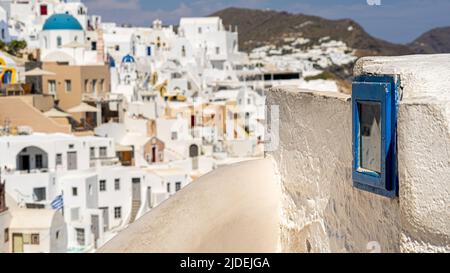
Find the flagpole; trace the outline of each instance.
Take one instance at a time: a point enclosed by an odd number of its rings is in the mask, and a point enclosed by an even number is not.
[[[63,195],[64,197],[63,193],[65,192],[61,191],[61,196],[62,202],[61,211],[63,218],[64,216],[64,198]]]

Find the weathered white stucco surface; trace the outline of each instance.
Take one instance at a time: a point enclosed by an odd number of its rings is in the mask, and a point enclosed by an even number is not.
[[[352,185],[352,161],[351,100],[349,96],[306,92],[297,90],[275,89],[268,94],[268,105],[280,105],[280,148],[272,153],[279,169],[284,194],[281,241],[282,251],[287,252],[367,252],[371,242],[378,241],[383,252],[399,252],[400,224],[400,216],[399,201],[389,199],[354,189]]]
[[[282,250],[288,252],[306,251],[321,252],[364,252],[377,249],[373,241],[378,242],[382,252],[450,252],[450,76],[450,55],[430,55],[426,56],[374,57],[360,59],[355,68],[355,74],[399,75],[401,82],[402,99],[399,104],[398,135],[398,159],[400,194],[398,199],[389,199],[354,189],[352,185],[351,168],[352,164],[351,127],[351,98],[289,89],[275,89],[268,93],[268,105],[280,105],[280,148],[272,153],[278,166],[284,195],[281,240]]]
[[[450,252],[450,54],[439,54],[435,55],[423,55],[388,57],[374,57],[362,58],[357,63],[354,70],[355,75],[366,74],[395,74],[400,76],[402,96],[399,107],[398,127],[400,199],[402,233],[401,238],[401,251],[408,252],[441,251]]]
[[[402,235],[401,250],[405,252],[432,252],[441,251],[450,252],[450,112],[450,101],[431,99],[411,102],[405,101],[400,105],[398,134],[399,144],[399,169],[401,212]]]
[[[213,173],[205,176],[189,185],[167,201],[141,218],[103,247],[100,252],[204,252],[276,252],[279,248],[280,193],[278,180],[272,161],[265,159],[245,162],[230,166],[220,168]]]
[[[403,91],[403,99],[433,97],[441,99],[450,99],[450,93],[448,88],[450,85],[450,54],[436,54],[434,55],[412,55],[389,57],[365,57],[358,60],[354,67],[354,75],[368,74],[383,75],[401,75],[401,84]]]

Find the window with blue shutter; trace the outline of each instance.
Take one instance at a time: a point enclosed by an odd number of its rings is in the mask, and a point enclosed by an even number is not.
[[[354,79],[352,89],[353,133],[353,183],[355,188],[370,192],[387,197],[394,198],[398,196],[397,151],[397,116],[399,79],[395,76],[359,76]]]

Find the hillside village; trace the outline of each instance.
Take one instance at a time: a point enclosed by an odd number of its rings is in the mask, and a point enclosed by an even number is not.
[[[281,44],[268,42],[243,50],[238,36],[240,29],[217,16],[193,18],[181,18],[177,26],[167,25],[161,20],[156,20],[146,27],[125,26],[103,21],[101,16],[91,14],[83,1],[37,0],[1,0],[0,5],[0,37],[4,45],[0,57],[0,251],[17,253],[58,252],[84,253],[97,251],[133,223],[206,175],[221,167],[264,157],[268,135],[266,123],[270,121],[266,108],[266,89],[284,86],[328,92],[337,95],[351,92],[350,82],[329,72],[334,68],[352,66],[362,51],[345,41],[326,35],[314,40],[303,35],[285,35]],[[345,32],[352,33],[357,27],[346,26]],[[14,45],[23,40],[27,46]],[[351,76],[352,70],[342,72]]]
[[[0,119],[0,133],[2,198],[0,220],[2,252],[93,252],[121,230],[198,178],[221,166],[261,157],[264,151],[265,88],[301,77],[298,72],[289,74],[286,80],[274,80],[274,76],[284,73],[276,71],[265,72],[253,65],[247,54],[239,51],[236,31],[225,27],[220,18],[182,18],[177,32],[159,20],[154,21],[151,27],[126,27],[111,23],[102,22],[101,17],[89,14],[86,6],[81,1],[1,1],[2,39],[6,45],[14,41],[25,41],[27,45],[16,57],[5,51],[0,53],[1,76]]]
[[[350,84],[353,74],[352,68],[358,58],[366,56],[390,56],[425,53],[430,54],[446,53],[450,52],[450,27],[435,28],[423,34],[413,41],[407,44],[397,44],[382,40],[372,36],[360,25],[352,19],[346,19],[332,20],[300,13],[296,14],[284,11],[248,9],[244,8],[231,7],[211,14],[223,19],[224,25],[233,24],[239,28],[239,43],[242,50],[251,54],[255,53],[259,56],[274,56],[273,58],[265,57],[268,63],[280,63],[284,66],[298,66],[302,69],[312,71],[313,75],[322,71],[324,72],[309,78],[307,72],[305,75],[305,82],[300,83],[304,88],[317,87],[321,90],[325,88],[346,93],[350,92]],[[325,85],[310,80],[326,79]]]

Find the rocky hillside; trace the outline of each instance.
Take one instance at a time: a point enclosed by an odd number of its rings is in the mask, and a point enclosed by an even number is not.
[[[426,33],[410,44],[395,44],[371,36],[357,23],[350,19],[330,20],[315,16],[274,11],[237,8],[228,8],[210,15],[221,17],[225,26],[238,26],[240,49],[249,53],[250,59],[264,69],[280,71],[302,71],[305,81],[309,82],[316,81],[333,81],[337,83],[339,91],[349,93],[351,89],[352,70],[354,63],[359,57],[371,55],[401,55],[419,53],[439,53],[450,52],[450,28],[438,28]]]
[[[415,52],[420,53],[450,53],[450,27],[443,27],[441,28],[436,28],[429,31],[425,33],[409,45]]]
[[[361,55],[393,55],[413,53],[412,49],[405,45],[394,44],[371,36],[357,23],[351,19],[333,20],[328,20],[320,17],[301,14],[293,14],[285,12],[255,10],[239,8],[228,8],[217,12],[211,15],[221,17],[225,25],[237,25],[239,30],[240,48],[249,52],[253,49],[270,44],[280,45],[285,39],[302,37],[309,40],[313,44],[317,44],[322,38],[327,37],[332,40],[342,41],[348,46],[359,51]]]

